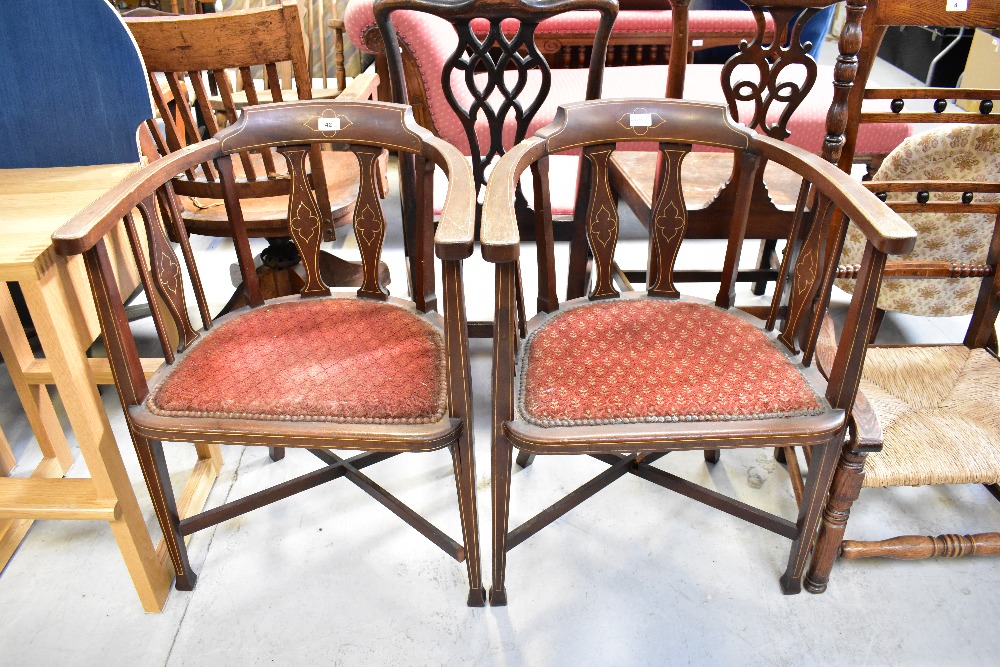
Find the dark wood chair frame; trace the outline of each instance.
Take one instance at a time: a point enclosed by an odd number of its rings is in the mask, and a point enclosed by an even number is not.
[[[177,589],[192,590],[197,578],[188,561],[185,536],[333,479],[346,477],[458,561],[466,560],[470,586],[469,605],[483,605],[485,600],[480,571],[468,347],[461,262],[473,251],[472,171],[458,151],[415,123],[407,106],[370,102],[306,101],[247,108],[235,125],[204,141],[152,163],[88,207],[52,237],[60,255],[84,255],[110,360],[128,426],[177,575]],[[286,297],[282,300],[335,298],[331,294],[318,270],[321,210],[307,183],[306,163],[316,145],[332,143],[338,149],[354,152],[362,173],[354,224],[366,276],[356,298],[383,301],[389,298],[376,271],[386,225],[379,199],[378,157],[386,149],[414,154],[423,174],[423,161],[432,161],[447,173],[451,185],[435,238],[436,254],[441,258],[445,304],[443,317],[412,304],[408,307],[443,331],[447,360],[448,413],[439,423],[397,425],[157,416],[144,405],[147,397],[176,361],[198,346],[202,334],[221,320],[211,318],[195,260],[174,199],[174,176],[211,162],[221,184],[249,305],[222,317],[230,323],[264,304],[256,277],[233,171],[233,158],[252,148],[277,148],[287,161],[293,186],[289,206],[289,232],[303,258],[309,279],[300,296]],[[163,454],[162,440],[268,446],[275,460],[283,456],[285,447],[305,448],[325,463],[326,467],[193,516],[179,517]],[[361,472],[364,468],[403,452],[430,451],[447,447],[452,451],[464,541],[457,543]],[[132,243],[133,255],[147,293],[166,364],[147,381],[112,273],[104,236],[123,221]],[[198,333],[188,316],[180,264],[164,228],[164,220],[179,244],[204,329]],[[149,250],[146,256],[132,210],[142,214]],[[318,127],[320,117],[340,117],[340,130]],[[335,455],[332,448],[366,451],[347,460]]]
[[[606,49],[618,6],[616,0],[557,0],[553,2],[534,0],[460,0],[456,2],[432,2],[428,0],[376,0],[373,7],[382,42],[394,46],[386,50],[394,101],[418,106],[421,98],[411,99],[412,93],[425,95],[412,57],[404,60],[391,19],[392,12],[402,10],[421,11],[446,19],[455,26],[459,41],[441,74],[441,82],[452,109],[460,118],[470,145],[477,195],[486,185],[485,169],[496,157],[504,154],[502,135],[505,121],[511,114],[516,120],[515,143],[523,140],[532,119],[549,92],[551,78],[549,65],[538,50],[534,34],[538,22],[570,10],[597,10],[602,17],[593,39],[593,51],[601,56],[590,61],[585,99],[600,98]],[[413,217],[421,227],[414,229],[407,244],[414,293],[427,304],[433,301],[433,284],[423,274],[429,255],[427,244],[420,239],[426,237],[433,216],[431,192],[413,193],[411,166],[407,165],[400,172],[404,180],[402,195],[404,208],[419,206],[422,213]],[[454,70],[464,71],[475,102],[471,109],[464,108],[457,100],[451,87],[451,75]],[[535,98],[527,101],[520,96],[530,70],[541,71],[542,83]],[[529,234],[535,230],[527,203],[518,187],[517,205],[519,218]],[[481,112],[487,119],[490,131],[490,145],[481,147],[475,128],[476,119]],[[474,35],[470,22],[478,18],[488,19],[491,27],[482,41]],[[519,27],[514,35],[505,34],[500,23],[509,18],[519,18]],[[486,73],[486,83],[480,91],[471,82],[474,73]],[[517,72],[517,83],[511,88],[505,81],[504,72]],[[434,127],[428,111],[425,117],[417,113],[418,120],[428,128]],[[496,91],[500,92],[503,100],[496,108],[488,98]],[[475,332],[488,334],[488,326]],[[477,206],[477,221],[482,213]]]
[[[846,136],[842,152],[828,156],[846,172],[852,168],[859,125],[866,122],[965,123],[1000,124],[1000,114],[992,112],[1000,94],[997,89],[867,88],[868,79],[883,37],[890,26],[926,24],[1000,29],[1000,6],[990,0],[970,0],[967,11],[953,13],[934,0],[847,0],[848,22],[841,39],[839,62],[845,62],[845,87],[835,105],[838,110],[838,124]],[[975,555],[1000,555],[1000,532],[973,535],[903,536],[877,541],[843,540],[853,502],[858,498],[863,483],[866,456],[882,448],[882,430],[870,406],[865,406],[868,417],[859,421],[858,436],[846,442],[839,459],[814,556],[805,580],[806,589],[817,594],[825,591],[835,558],[887,557],[905,559]],[[883,199],[888,192],[915,193],[914,201],[889,203],[892,210],[902,213],[990,213],[998,216],[985,263],[890,261],[883,269],[884,279],[931,278],[981,278],[980,291],[963,345],[997,353],[996,323],[1000,308],[1000,204],[975,201],[980,194],[1000,192],[1000,183],[932,181],[865,182],[866,187]],[[979,113],[948,112],[946,98],[980,100]],[[871,99],[893,99],[890,112],[863,111],[863,101]],[[907,111],[904,100],[935,99],[933,112]],[[929,201],[931,192],[962,192],[962,202]],[[832,240],[842,239],[846,233],[846,220],[839,216],[832,221]],[[859,273],[858,265],[838,265],[836,278],[853,278]],[[872,340],[885,311],[876,309]],[[793,462],[795,450],[785,450],[782,459]],[[990,492],[1000,500],[1000,487],[987,484]]]
[[[913,230],[861,185],[822,159],[772,138],[760,136],[730,122],[723,106],[679,101],[645,100],[600,100],[561,107],[553,123],[507,153],[493,171],[485,199],[481,240],[484,259],[496,264],[496,300],[493,393],[493,583],[491,604],[506,604],[505,572],[507,552],[618,478],[630,473],[794,540],[781,585],[784,593],[797,593],[835,465],[852,416],[855,394],[887,254],[909,252],[916,238]],[[732,150],[741,166],[736,202],[729,214],[728,243],[716,306],[761,326],[787,349],[787,355],[830,404],[821,416],[741,421],[538,427],[515,417],[514,399],[518,341],[515,289],[520,247],[514,207],[514,185],[529,165],[535,178],[545,180],[548,155],[580,147],[593,168],[581,188],[590,198],[580,209],[596,270],[596,282],[589,296],[563,304],[569,306],[599,299],[633,298],[676,299],[680,294],[674,284],[673,263],[688,221],[680,179],[679,163],[696,142]],[[813,461],[796,521],[789,521],[680,478],[651,464],[671,451],[763,446],[790,443],[812,445]],[[617,215],[597,216],[602,207],[614,212],[607,187],[609,156],[618,142],[656,141],[670,168],[660,189],[653,219],[666,221],[657,225],[650,252],[650,285],[647,293],[619,294],[612,284],[614,246],[618,229]],[[731,307],[738,259],[747,228],[754,175],[765,159],[774,161],[802,175],[804,180],[776,294],[766,314],[766,323]],[[587,454],[609,465],[607,470],[512,531],[508,525],[513,446],[525,454]],[[818,370],[812,366],[832,284],[832,270],[840,246],[827,247],[830,218],[836,209],[851,217],[868,239],[857,291],[831,365]],[[552,242],[537,244],[541,312],[527,326],[531,331],[558,310]],[[542,229],[549,226],[544,189],[537,189],[535,203],[538,238],[549,239]],[[639,108],[657,121],[640,135],[622,121]],[[597,233],[610,235],[609,243],[595,243]]]

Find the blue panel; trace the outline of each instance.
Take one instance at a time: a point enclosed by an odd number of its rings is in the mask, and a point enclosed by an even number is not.
[[[23,168],[137,162],[136,127],[153,114],[142,59],[126,27],[107,0],[0,0],[0,168]]]

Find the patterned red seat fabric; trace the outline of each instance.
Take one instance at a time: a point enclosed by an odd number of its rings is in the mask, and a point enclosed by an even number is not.
[[[525,345],[518,406],[525,421],[540,426],[598,425],[655,422],[751,420],[821,414],[829,408],[775,344],[758,328],[732,313],[707,304],[679,301],[631,299],[587,304],[558,313],[530,336]]]
[[[146,404],[151,413],[164,416],[362,423],[433,423],[442,420],[447,408],[444,348],[440,332],[417,314],[398,305],[347,299],[325,298],[291,301],[260,307],[233,320],[217,323],[195,346],[178,358],[168,376],[152,390]]]

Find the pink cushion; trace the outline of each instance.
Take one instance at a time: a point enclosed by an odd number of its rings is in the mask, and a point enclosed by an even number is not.
[[[689,11],[689,33],[694,39],[706,33],[752,37],[756,30],[756,20],[751,12],[734,10],[710,11]],[[629,10],[619,12],[613,26],[613,34],[636,33],[662,33],[669,34],[672,30],[672,12],[668,10]],[[536,30],[536,35],[543,37],[548,33],[572,33],[593,35],[599,25],[600,15],[597,11],[572,11],[542,21]],[[475,19],[472,23],[473,32],[480,38],[487,34],[489,23],[486,19]],[[501,26],[506,34],[513,34],[517,28],[516,19],[507,19]],[[773,20],[768,14],[767,21],[768,30],[773,32]]]
[[[446,410],[445,360],[441,336],[435,328],[413,312],[391,304],[349,299],[322,298],[291,301],[257,308],[215,326],[191,350],[182,355],[146,400],[151,413],[168,416],[361,423],[432,423],[441,420]]]
[[[749,420],[823,413],[825,405],[798,371],[758,328],[734,315],[710,305],[667,300],[631,299],[582,305],[557,314],[529,337],[523,353],[519,408],[526,422],[542,426],[655,422]]]

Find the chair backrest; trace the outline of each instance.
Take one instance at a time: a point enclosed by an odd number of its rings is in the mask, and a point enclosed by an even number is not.
[[[590,300],[619,298],[611,279],[619,222],[615,202],[608,183],[608,162],[618,143],[655,141],[667,164],[665,180],[654,207],[651,227],[647,294],[672,299],[680,295],[673,281],[674,263],[688,223],[682,184],[682,161],[697,143],[731,151],[740,165],[737,201],[729,213],[726,258],[716,305],[728,309],[750,209],[750,193],[755,173],[765,161],[775,162],[804,177],[809,193],[799,200],[791,245],[770,308],[766,325],[792,352],[802,352],[805,365],[812,362],[825,309],[824,293],[832,288],[824,278],[837,258],[827,251],[830,218],[837,209],[857,221],[868,240],[862,279],[869,292],[853,300],[846,330],[856,327],[865,335],[875,307],[865,299],[877,297],[881,268],[887,255],[910,251],[916,234],[895,214],[851,177],[806,151],[731,123],[723,105],[658,99],[654,100],[603,100],[561,106],[553,123],[510,151],[493,171],[484,204],[482,237],[483,257],[498,263],[512,262],[519,254],[519,238],[514,209],[515,184],[528,166],[545,176],[548,155],[580,147],[589,166],[589,181],[582,187],[590,196],[582,219],[594,262],[596,276]],[[830,402],[836,407],[850,409],[856,385],[844,379],[858,374],[865,342],[846,335],[832,367]],[[552,242],[539,249],[539,288],[549,313],[557,309]],[[551,225],[543,188],[536,192],[536,225]],[[791,289],[781,289],[786,278]],[[547,238],[539,231],[536,238]]]
[[[255,70],[263,69],[269,95],[265,102],[282,102],[284,98],[277,65],[286,62],[291,63],[296,99],[307,100],[312,98],[312,83],[306,59],[298,8],[294,0],[283,0],[280,4],[260,8],[210,14],[127,18],[126,22],[142,52],[154,101],[163,123],[163,132],[152,120],[148,125],[160,154],[164,155],[202,141],[201,125],[208,137],[215,136],[222,128],[217,120],[217,108],[220,104],[227,123],[235,124],[240,108],[262,103],[255,82]],[[243,177],[238,184],[240,197],[263,197],[289,194],[289,182],[278,165],[281,161],[269,147],[252,147],[240,154]],[[220,199],[221,193],[218,176],[210,161],[192,168],[185,179],[178,179],[174,187],[179,195]],[[314,159],[312,165],[317,181],[314,185],[327,221],[330,217],[321,159]],[[243,91],[236,93],[230,72],[238,76]],[[194,93],[197,115],[188,103],[187,93]],[[165,82],[172,100],[180,102],[172,109],[163,87]],[[212,99],[209,87],[217,87],[219,98]]]
[[[410,10],[430,14],[451,23],[435,51],[446,58],[438,65],[422,62],[420,66],[431,72],[441,71],[441,85],[448,104],[463,127],[473,164],[477,188],[485,186],[487,166],[508,148],[524,139],[531,121],[549,92],[551,80],[550,69],[535,43],[535,29],[542,20],[571,10],[598,10],[602,17],[594,37],[594,56],[590,63],[586,99],[596,99],[600,94],[607,43],[618,7],[616,0],[557,0],[551,3],[532,0],[464,0],[446,3],[423,0],[376,0],[373,9],[387,54],[394,101],[407,104],[408,98],[403,66],[392,16],[395,11]],[[477,38],[471,23],[477,19],[488,21],[489,28],[484,39]],[[504,125],[509,116],[515,120],[513,137],[504,137]],[[516,32],[505,31],[502,24],[513,19],[518,22]]]
[[[82,0],[70,3],[0,2],[0,59],[5,65],[0,81],[0,168],[23,168],[125,163],[140,161],[136,129],[153,114],[141,59],[136,46],[113,7],[105,0]]]
[[[388,292],[379,284],[378,265],[385,233],[385,220],[378,194],[378,160],[384,148],[415,155],[418,160],[431,160],[449,177],[449,189],[438,233],[437,252],[444,260],[458,260],[471,255],[473,206],[471,169],[458,151],[416,124],[408,108],[400,105],[370,102],[305,101],[246,108],[237,124],[204,141],[155,161],[123,182],[72,219],[52,237],[58,252],[65,255],[83,254],[94,287],[103,331],[117,379],[130,378],[131,387],[122,391],[125,404],[139,404],[148,392],[103,238],[108,232],[124,220],[146,295],[158,293],[168,312],[162,313],[156,299],[148,298],[166,362],[170,363],[200,335],[188,313],[185,294],[193,292],[205,331],[213,325],[197,266],[175,202],[172,184],[174,177],[207,162],[214,163],[221,182],[237,256],[250,308],[263,304],[234,180],[232,156],[254,147],[275,147],[287,162],[293,189],[289,203],[289,233],[301,255],[307,278],[300,298],[330,295],[318,268],[321,224],[318,204],[307,182],[306,162],[312,146],[333,142],[356,155],[362,176],[354,216],[354,226],[364,271],[364,281],[357,293],[360,298],[386,300]],[[131,212],[138,208],[148,240],[148,256],[144,250]],[[190,286],[184,286],[184,270],[168,238],[165,223],[181,249]],[[179,346],[170,344],[171,329],[179,332]],[[333,129],[327,121],[332,118],[340,120],[339,129]],[[174,327],[164,326],[168,317]]]
[[[1000,252],[1000,207],[996,196],[1000,191],[1000,161],[996,156],[1000,146],[1000,110],[994,114],[994,104],[1000,100],[999,89],[927,88],[872,88],[867,85],[882,40],[890,26],[929,25],[992,29],[1000,28],[1000,5],[992,0],[969,0],[965,11],[949,11],[945,4],[928,0],[868,0],[866,9],[861,0],[849,0],[846,30],[852,38],[842,42],[840,60],[850,65],[857,61],[857,75],[838,112],[845,127],[843,150],[833,157],[846,172],[853,166],[859,127],[866,123],[938,123],[947,125],[907,141],[892,153],[866,186],[912,223],[921,235],[914,252],[887,267],[886,278],[890,280],[878,305],[882,308],[924,315],[974,314],[964,342],[971,347],[981,347],[995,336],[993,330],[1000,307],[1000,277],[996,276]],[[849,232],[838,278],[853,278],[859,260],[857,232]],[[949,105],[947,99],[972,100],[974,111],[967,113]],[[889,109],[865,110],[865,100],[889,102]],[[850,291],[852,284],[843,280],[840,285]]]

